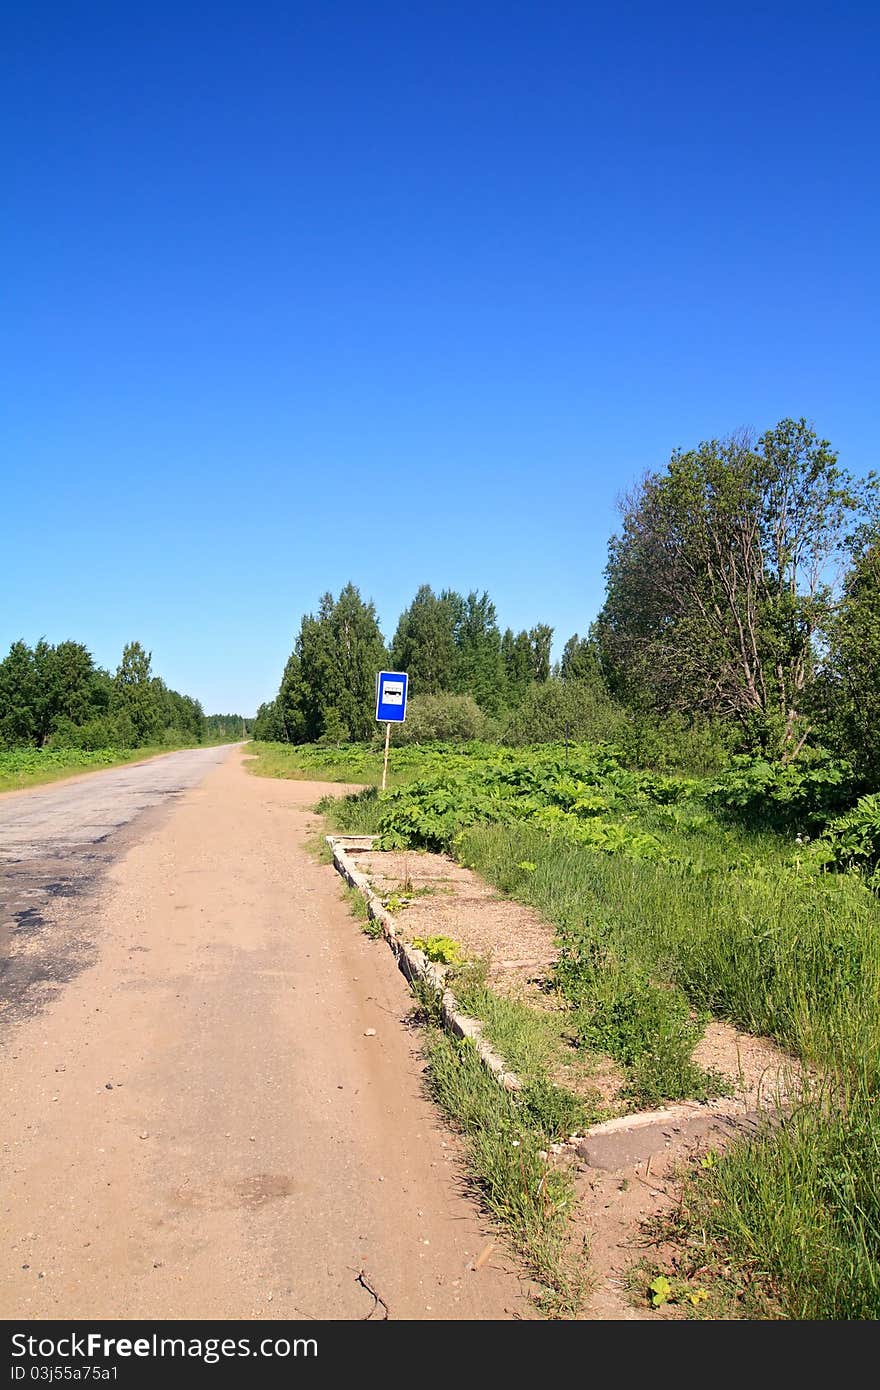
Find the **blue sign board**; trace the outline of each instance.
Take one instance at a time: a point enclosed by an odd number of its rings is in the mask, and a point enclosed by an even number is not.
[[[377,689],[376,720],[380,722],[404,722],[406,709],[408,678],[407,673],[381,672],[377,676]]]

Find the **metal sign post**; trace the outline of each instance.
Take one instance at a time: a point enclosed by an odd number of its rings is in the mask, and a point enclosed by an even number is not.
[[[382,790],[386,790],[388,760],[389,752],[391,723],[386,721],[386,732],[384,750],[383,770],[381,788]]]
[[[376,722],[385,722],[386,728],[382,782],[382,790],[386,790],[391,724],[404,722],[405,718],[408,687],[408,674],[396,672],[378,672],[376,680]]]

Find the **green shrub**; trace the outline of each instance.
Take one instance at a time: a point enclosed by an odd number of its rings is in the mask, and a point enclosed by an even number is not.
[[[614,741],[627,724],[627,715],[608,695],[601,684],[588,681],[552,679],[528,688],[519,707],[509,718],[503,739],[505,743],[514,745],[545,743],[567,739],[574,742],[591,741]]]
[[[419,937],[414,938],[412,942],[413,947],[423,952],[429,961],[455,967],[461,966],[464,961],[461,945],[448,936],[436,935],[425,938]]]
[[[613,744],[624,766],[666,770],[683,770],[700,776],[718,774],[730,759],[731,732],[708,721],[687,721],[680,716],[652,717],[625,708],[610,697],[601,683],[585,680],[553,680],[530,687],[516,711],[510,715],[502,733],[502,742],[515,746],[567,741],[571,743],[598,742]]]
[[[105,714],[76,726],[71,720],[59,720],[50,741],[50,746],[58,749],[80,749],[93,751],[124,746],[124,735],[129,734],[129,746],[134,742],[133,731],[122,726],[118,718]]]
[[[382,848],[395,849],[412,845],[436,850],[450,847],[460,832],[475,824],[511,824],[519,820],[531,820],[558,835],[612,853],[624,852],[651,857],[662,857],[662,847],[654,834],[638,824],[627,825],[628,818],[651,807],[671,806],[699,791],[698,784],[684,778],[631,770],[623,765],[618,748],[608,744],[579,744],[566,749],[557,743],[522,750],[474,743],[458,747],[434,745],[425,761],[425,774],[381,795],[379,821]]]
[[[834,759],[824,750],[811,750],[791,763],[773,762],[744,755],[734,757],[730,768],[707,789],[707,803],[719,813],[758,828],[807,830],[820,827],[852,801],[854,780],[852,768],[848,763]]]
[[[532,1117],[534,1122],[553,1140],[564,1139],[588,1125],[592,1118],[586,1103],[576,1095],[546,1078],[540,1078],[528,1082],[521,1090],[519,1098],[524,1111]]]
[[[816,847],[821,851],[826,849],[833,863],[840,867],[858,869],[866,873],[872,886],[880,886],[880,792],[861,797],[854,809],[831,822],[822,841]]]
[[[393,739],[400,744],[423,743],[436,741],[465,742],[484,737],[486,719],[476,702],[470,695],[442,694],[415,695],[408,702],[405,722],[393,730]]]

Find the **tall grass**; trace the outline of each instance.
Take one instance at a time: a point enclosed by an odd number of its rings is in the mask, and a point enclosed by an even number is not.
[[[455,995],[467,1014],[480,1020],[483,1032],[506,1063],[525,1084],[523,1093],[542,1127],[553,1139],[564,1138],[604,1117],[606,1112],[599,1094],[589,1082],[590,1073],[567,1043],[564,1013],[534,1009],[522,1001],[498,995],[485,984],[485,962],[477,962],[455,973],[452,984]],[[565,1084],[555,1084],[553,1074],[563,1078]],[[578,1094],[569,1088],[569,1084],[578,1086]]]
[[[751,873],[716,871],[692,874],[675,865],[593,853],[525,826],[477,827],[465,832],[459,844],[462,857],[505,891],[533,905],[558,927],[563,952],[575,966],[598,948],[614,960],[646,969],[654,979],[680,987],[694,1004],[753,1032],[769,1035],[808,1061],[864,1078],[874,1088],[880,1078],[880,905],[858,878],[846,875],[802,876],[781,866]]]
[[[880,1318],[880,1136],[876,1097],[860,1084],[841,1091],[822,1090],[755,1143],[735,1145],[709,1172],[701,1172],[685,1195],[682,1212],[693,1241],[719,1244],[736,1263],[768,1285],[786,1315],[795,1319],[874,1320]]]
[[[560,979],[576,1006],[598,962],[607,974],[660,982],[684,992],[693,1005],[769,1036],[822,1070],[824,1081],[804,1096],[794,1112],[754,1141],[734,1145],[710,1171],[700,1174],[683,1208],[691,1238],[721,1245],[731,1261],[768,1285],[782,1308],[793,1318],[858,1319],[880,1317],[880,1108],[880,904],[856,876],[805,877],[756,853],[753,871],[685,873],[680,867],[594,853],[567,845],[529,826],[474,828],[460,838],[460,855],[505,891],[537,907],[558,926],[561,948]],[[597,1013],[606,1026],[612,1009]]]
[[[342,798],[330,795],[321,799],[315,808],[325,817],[330,828],[342,834],[354,834],[363,835],[378,834],[380,827],[379,823],[382,810],[375,788],[368,787],[357,793]]]

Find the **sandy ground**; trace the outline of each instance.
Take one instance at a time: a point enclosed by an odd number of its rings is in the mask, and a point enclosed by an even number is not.
[[[388,852],[370,851],[356,854],[357,867],[367,874],[376,893],[385,900],[393,893],[403,894],[408,906],[397,914],[398,927],[409,939],[446,934],[459,943],[468,959],[485,959],[488,966],[487,982],[500,994],[520,999],[538,1007],[547,1006],[544,990],[557,955],[553,928],[533,910],[499,894],[490,884],[446,855],[419,851]],[[408,884],[413,885],[409,896],[405,890]]]
[[[314,821],[309,809],[328,786],[250,777],[234,750],[195,787],[143,812],[118,834],[119,853],[85,895],[41,898],[39,922],[19,950],[51,955],[53,941],[77,940],[72,963],[35,1002],[5,1015],[0,1075],[5,1119],[3,1229],[0,1239],[0,1316],[8,1318],[369,1318],[383,1315],[367,1285],[382,1298],[392,1318],[500,1318],[530,1315],[525,1285],[497,1253],[481,1259],[492,1238],[460,1186],[456,1145],[423,1093],[417,1038],[403,1024],[412,999],[388,958],[355,930],[333,871],[316,863],[302,845]]]

